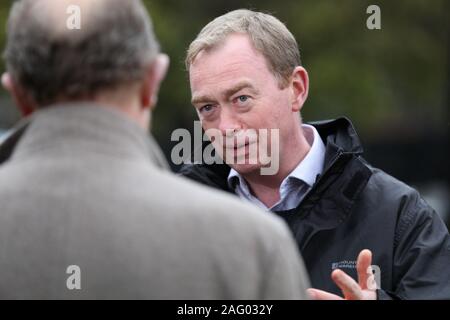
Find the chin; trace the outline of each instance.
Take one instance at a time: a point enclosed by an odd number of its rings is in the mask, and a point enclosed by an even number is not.
[[[234,164],[229,166],[231,167],[239,173],[239,174],[244,175],[248,174],[257,173],[259,174],[261,166],[260,164]]]

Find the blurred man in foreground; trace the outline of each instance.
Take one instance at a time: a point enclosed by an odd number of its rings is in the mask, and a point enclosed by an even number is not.
[[[63,1],[43,0],[20,0],[13,5],[8,25],[8,41],[5,54],[8,71],[2,78],[3,85],[9,90],[22,113],[29,116],[1,147],[0,188],[0,298],[54,298],[239,299],[304,299],[307,283],[295,243],[284,223],[230,197],[173,176],[168,170],[159,148],[147,135],[151,113],[156,103],[158,89],[168,66],[168,57],[160,54],[150,21],[141,2],[136,0]],[[82,17],[81,29],[67,28],[67,9],[70,4],[80,6]]]
[[[299,50],[295,38],[281,22],[271,15],[245,10],[236,10],[219,17],[206,25],[189,47],[186,62],[189,73],[192,99],[206,134],[211,137],[212,144],[225,163],[203,164],[190,164],[182,167],[181,174],[207,185],[236,194],[243,199],[284,218],[292,229],[310,275],[313,288],[309,291],[315,299],[408,299],[450,299],[450,238],[446,227],[434,210],[425,202],[415,190],[383,172],[370,166],[362,157],[362,147],[354,128],[347,118],[302,125],[300,111],[308,96],[309,80],[307,71],[301,66]],[[261,150],[260,140],[270,141],[268,150]],[[278,168],[269,175],[262,170],[268,167]],[[269,136],[267,129],[275,133]]]

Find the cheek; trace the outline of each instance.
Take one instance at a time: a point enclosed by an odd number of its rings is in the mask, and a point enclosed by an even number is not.
[[[218,123],[216,123],[216,121],[201,120],[201,125],[208,138],[214,137],[218,135],[220,131],[218,127]]]
[[[266,101],[263,107],[261,107],[261,111],[259,114],[258,121],[261,128],[279,128],[283,123],[283,117],[286,113],[285,103],[281,101],[277,101],[276,99],[270,99],[270,101]]]
[[[289,97],[288,95],[284,93],[279,95],[276,101],[274,101],[274,109],[273,107],[274,116],[280,123],[278,124],[283,124],[283,122],[287,120],[292,114],[292,111],[290,102]]]
[[[262,103],[264,107],[266,118],[269,119],[272,124],[270,127],[279,127],[281,121],[289,115],[291,110],[290,106],[289,97],[287,90],[280,90],[271,90],[271,93],[267,95],[266,99]]]
[[[221,147],[222,147],[222,133],[213,124],[209,123],[202,123],[202,127],[206,136],[212,143],[216,148]]]

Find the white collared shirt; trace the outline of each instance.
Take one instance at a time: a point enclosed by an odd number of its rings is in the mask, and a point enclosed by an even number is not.
[[[309,151],[305,157],[297,166],[282,182],[279,190],[280,194],[280,200],[272,207],[268,208],[257,198],[251,194],[247,183],[243,177],[235,170],[231,169],[228,178],[228,184],[232,189],[240,198],[245,199],[255,204],[264,210],[279,211],[284,211],[296,208],[300,203],[306,193],[312,186],[315,182],[318,175],[322,174],[324,164],[325,150],[325,146],[318,132],[313,126],[304,124],[302,126],[303,132],[307,141],[311,147]],[[237,179],[237,183],[232,182]]]

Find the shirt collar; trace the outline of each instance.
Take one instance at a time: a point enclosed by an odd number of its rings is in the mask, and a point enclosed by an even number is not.
[[[314,127],[310,125],[304,124],[302,127],[304,135],[308,142],[311,147],[309,151],[304,158],[290,174],[283,180],[282,184],[284,184],[287,180],[292,178],[300,180],[306,183],[310,188],[315,183],[317,176],[321,174],[324,166],[325,146],[318,132]]]

